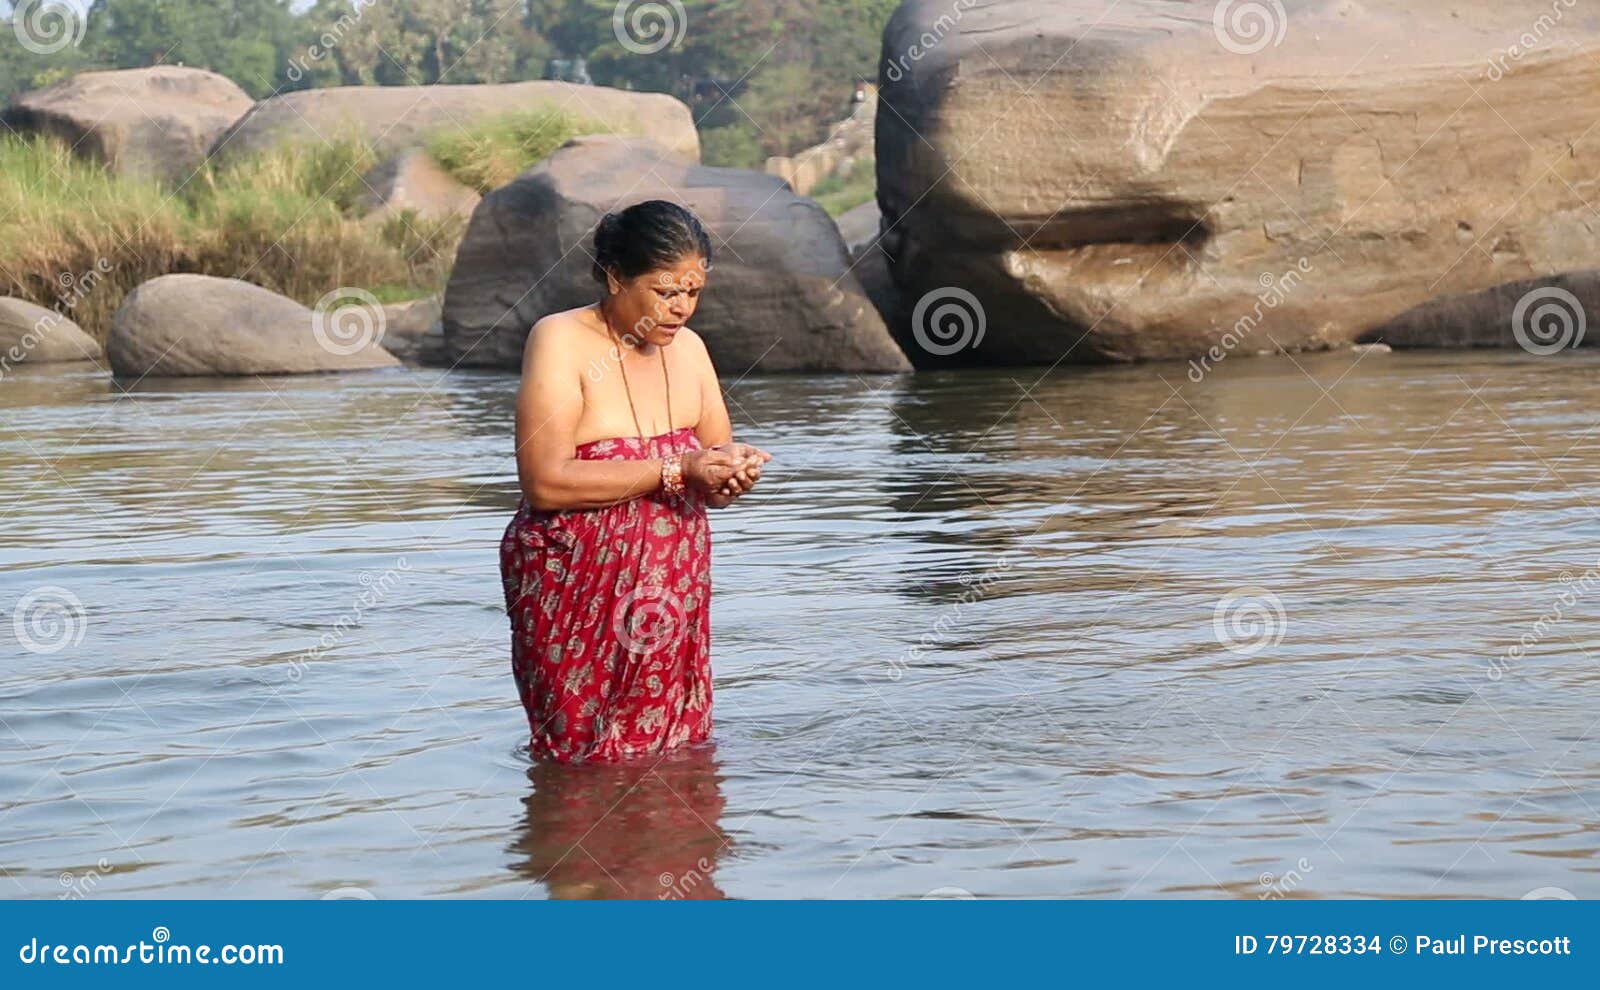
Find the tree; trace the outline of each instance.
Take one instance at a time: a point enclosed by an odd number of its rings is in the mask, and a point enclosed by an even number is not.
[[[594,82],[621,88],[672,93],[689,104],[707,140],[708,161],[756,166],[765,155],[793,153],[824,138],[827,128],[847,112],[855,78],[876,78],[882,31],[899,0],[331,0],[274,0],[70,0],[89,5],[88,34],[81,44],[49,56],[38,56],[0,39],[0,97],[93,67],[135,67],[170,61],[208,68],[232,78],[257,98],[284,89],[337,85],[399,85],[500,82],[545,77],[550,58],[585,59]],[[9,13],[8,0],[0,0],[0,15]]]
[[[590,57],[611,33],[610,16],[598,16],[590,0],[530,0],[526,7],[524,21],[527,28],[548,42],[553,56],[569,59]]]
[[[541,73],[548,47],[528,22],[526,0],[361,0],[319,0],[306,16],[308,31],[318,47],[311,82],[318,85],[473,83],[494,83],[529,78]]]
[[[87,44],[95,61],[111,67],[126,68],[172,63],[209,69],[228,77],[258,99],[281,88],[288,59],[301,40],[290,0],[95,0],[88,9]]]
[[[84,10],[62,0],[44,0],[18,13],[10,3],[0,0],[0,103],[7,102],[15,94],[49,85],[95,65],[92,49],[83,42]],[[25,17],[21,26],[15,23],[13,17]]]
[[[882,33],[899,0],[681,0],[681,19],[670,5],[588,0],[588,17],[619,29],[604,32],[590,59],[596,80],[605,84],[671,92],[688,102],[716,154],[707,157],[722,164],[757,165],[765,155],[791,153],[823,139],[829,126],[846,114],[856,78],[876,79]],[[576,16],[573,3],[559,4],[565,16]],[[667,16],[645,17],[644,10],[675,12]],[[609,23],[619,8],[625,16],[620,26]],[[667,46],[668,31],[677,42]],[[638,11],[636,22],[625,15]]]

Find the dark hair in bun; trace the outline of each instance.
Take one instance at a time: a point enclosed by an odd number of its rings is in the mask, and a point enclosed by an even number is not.
[[[692,211],[671,201],[651,200],[636,204],[616,213],[608,213],[600,221],[594,234],[593,275],[598,282],[605,285],[608,270],[623,279],[633,278],[659,268],[664,268],[691,256],[701,256],[708,265],[711,260],[711,241],[702,224]]]

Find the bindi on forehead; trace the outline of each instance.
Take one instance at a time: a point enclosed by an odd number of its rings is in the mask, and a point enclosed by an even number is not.
[[[690,291],[703,287],[705,280],[704,275],[697,271],[680,274],[670,272],[661,272],[656,279],[656,283],[659,288],[677,291]]]

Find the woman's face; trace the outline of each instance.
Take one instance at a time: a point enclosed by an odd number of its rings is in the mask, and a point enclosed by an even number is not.
[[[653,270],[632,279],[619,280],[615,275],[608,277],[608,288],[612,293],[609,304],[614,317],[620,323],[615,328],[627,342],[637,343],[646,342],[660,346],[670,344],[679,330],[687,324],[697,307],[700,294],[705,284],[708,266],[704,258],[692,254],[671,265]]]

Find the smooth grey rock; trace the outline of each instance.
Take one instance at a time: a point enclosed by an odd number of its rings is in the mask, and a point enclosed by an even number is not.
[[[220,375],[273,375],[395,367],[400,362],[376,341],[377,321],[368,313],[332,311],[324,316],[293,300],[244,281],[192,274],[173,274],[147,281],[130,293],[114,315],[106,349],[114,372],[118,375],[164,377]]]
[[[781,179],[756,172],[686,163],[648,141],[610,136],[577,138],[512,183],[488,195],[478,209],[462,242],[445,296],[444,331],[451,356],[464,365],[518,369],[528,328],[547,314],[595,302],[602,291],[590,274],[593,230],[604,214],[649,199],[675,199],[696,212],[713,235],[713,257],[707,285],[692,323],[722,370],[735,376],[750,371],[903,371],[911,368],[852,272],[834,221],[814,202],[794,195]]]
[[[61,313],[20,299],[0,297],[0,363],[11,364],[101,360],[101,346],[74,322]]]
[[[195,68],[165,65],[146,68],[81,73],[59,83],[15,97],[5,115],[10,126],[18,131],[48,134],[66,141],[79,153],[104,163],[117,174],[158,179],[173,184],[183,183],[200,167],[217,137],[253,107],[253,101],[239,86],[217,73]]]

